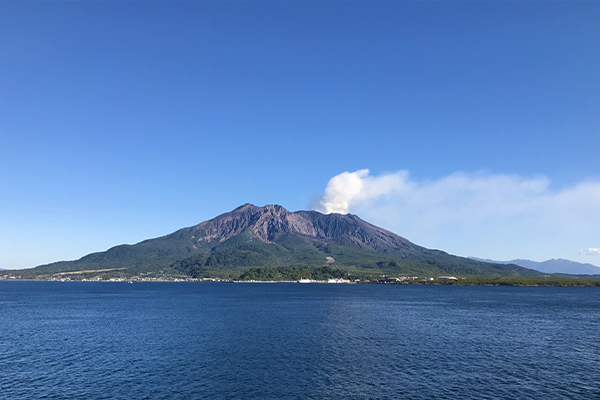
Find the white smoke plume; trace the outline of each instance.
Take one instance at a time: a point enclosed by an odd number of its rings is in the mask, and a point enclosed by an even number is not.
[[[403,171],[391,174],[385,174],[378,177],[373,177],[369,175],[370,171],[366,168],[355,172],[344,172],[332,178],[327,185],[321,204],[323,213],[335,213],[348,214],[351,205],[363,203],[394,192],[401,192],[405,187],[409,172]]]

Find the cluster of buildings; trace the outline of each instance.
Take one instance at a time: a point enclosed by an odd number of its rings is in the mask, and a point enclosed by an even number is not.
[[[382,284],[393,284],[402,283],[407,284],[415,282],[427,282],[438,281],[445,282],[457,280],[458,278],[451,276],[440,276],[436,278],[426,277],[427,278],[422,278],[414,276],[405,276],[401,277],[386,277],[378,279],[371,281],[371,283]]]
[[[0,280],[9,280],[20,279],[22,278],[21,275],[5,274],[1,275],[0,276]]]
[[[349,279],[335,278],[330,278],[332,279],[328,279],[327,283],[353,283],[355,282],[351,282]]]
[[[380,279],[372,280],[371,283],[383,284],[398,283],[411,283],[420,278],[417,277],[404,276],[402,277],[384,277]]]

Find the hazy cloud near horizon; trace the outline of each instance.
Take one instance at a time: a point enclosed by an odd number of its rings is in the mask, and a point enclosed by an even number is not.
[[[596,248],[588,247],[590,248],[580,250],[579,254],[580,253],[582,255],[594,255],[592,256],[600,255],[600,248]]]
[[[469,173],[457,172],[434,180],[420,181],[412,178],[406,170],[372,176],[367,168],[353,172],[343,172],[330,179],[320,203],[322,212],[355,213],[378,225],[404,236],[418,244],[438,248],[461,255],[479,255],[491,258],[526,258],[543,260],[558,257],[573,259],[585,254],[578,250],[598,240],[598,228],[600,220],[600,181],[589,180],[553,191],[550,179],[544,176],[528,177],[507,174]],[[599,249],[588,248],[590,254]]]

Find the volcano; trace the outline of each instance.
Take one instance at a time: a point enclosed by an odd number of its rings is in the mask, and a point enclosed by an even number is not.
[[[279,205],[268,205],[261,207],[250,204],[244,204],[238,208],[196,225],[181,229],[168,235],[143,241],[133,245],[120,245],[103,252],[89,254],[76,261],[64,261],[37,267],[33,270],[48,272],[117,269],[138,273],[161,270],[173,271],[192,277],[210,276],[225,270],[232,276],[240,275],[249,268],[276,267],[319,267],[326,266],[373,274],[377,273],[422,275],[427,274],[540,276],[539,272],[513,265],[495,264],[452,255],[440,250],[428,249],[413,243],[403,237],[369,223],[352,214],[325,214],[315,211],[301,211],[291,212]]]

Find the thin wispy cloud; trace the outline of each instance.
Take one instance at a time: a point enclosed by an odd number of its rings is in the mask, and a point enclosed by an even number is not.
[[[321,212],[355,213],[398,233],[416,242],[460,252],[464,255],[504,256],[508,253],[515,257],[559,257],[572,258],[578,254],[581,244],[597,238],[598,227],[600,223],[600,181],[585,181],[568,187],[553,189],[550,179],[543,176],[529,177],[507,174],[473,173],[455,173],[433,180],[414,180],[406,170],[372,176],[367,168],[352,172],[344,172],[332,178],[328,183],[321,201]]]
[[[580,250],[578,254],[590,256],[596,256],[600,255],[600,248],[596,248],[588,247],[590,248]]]

